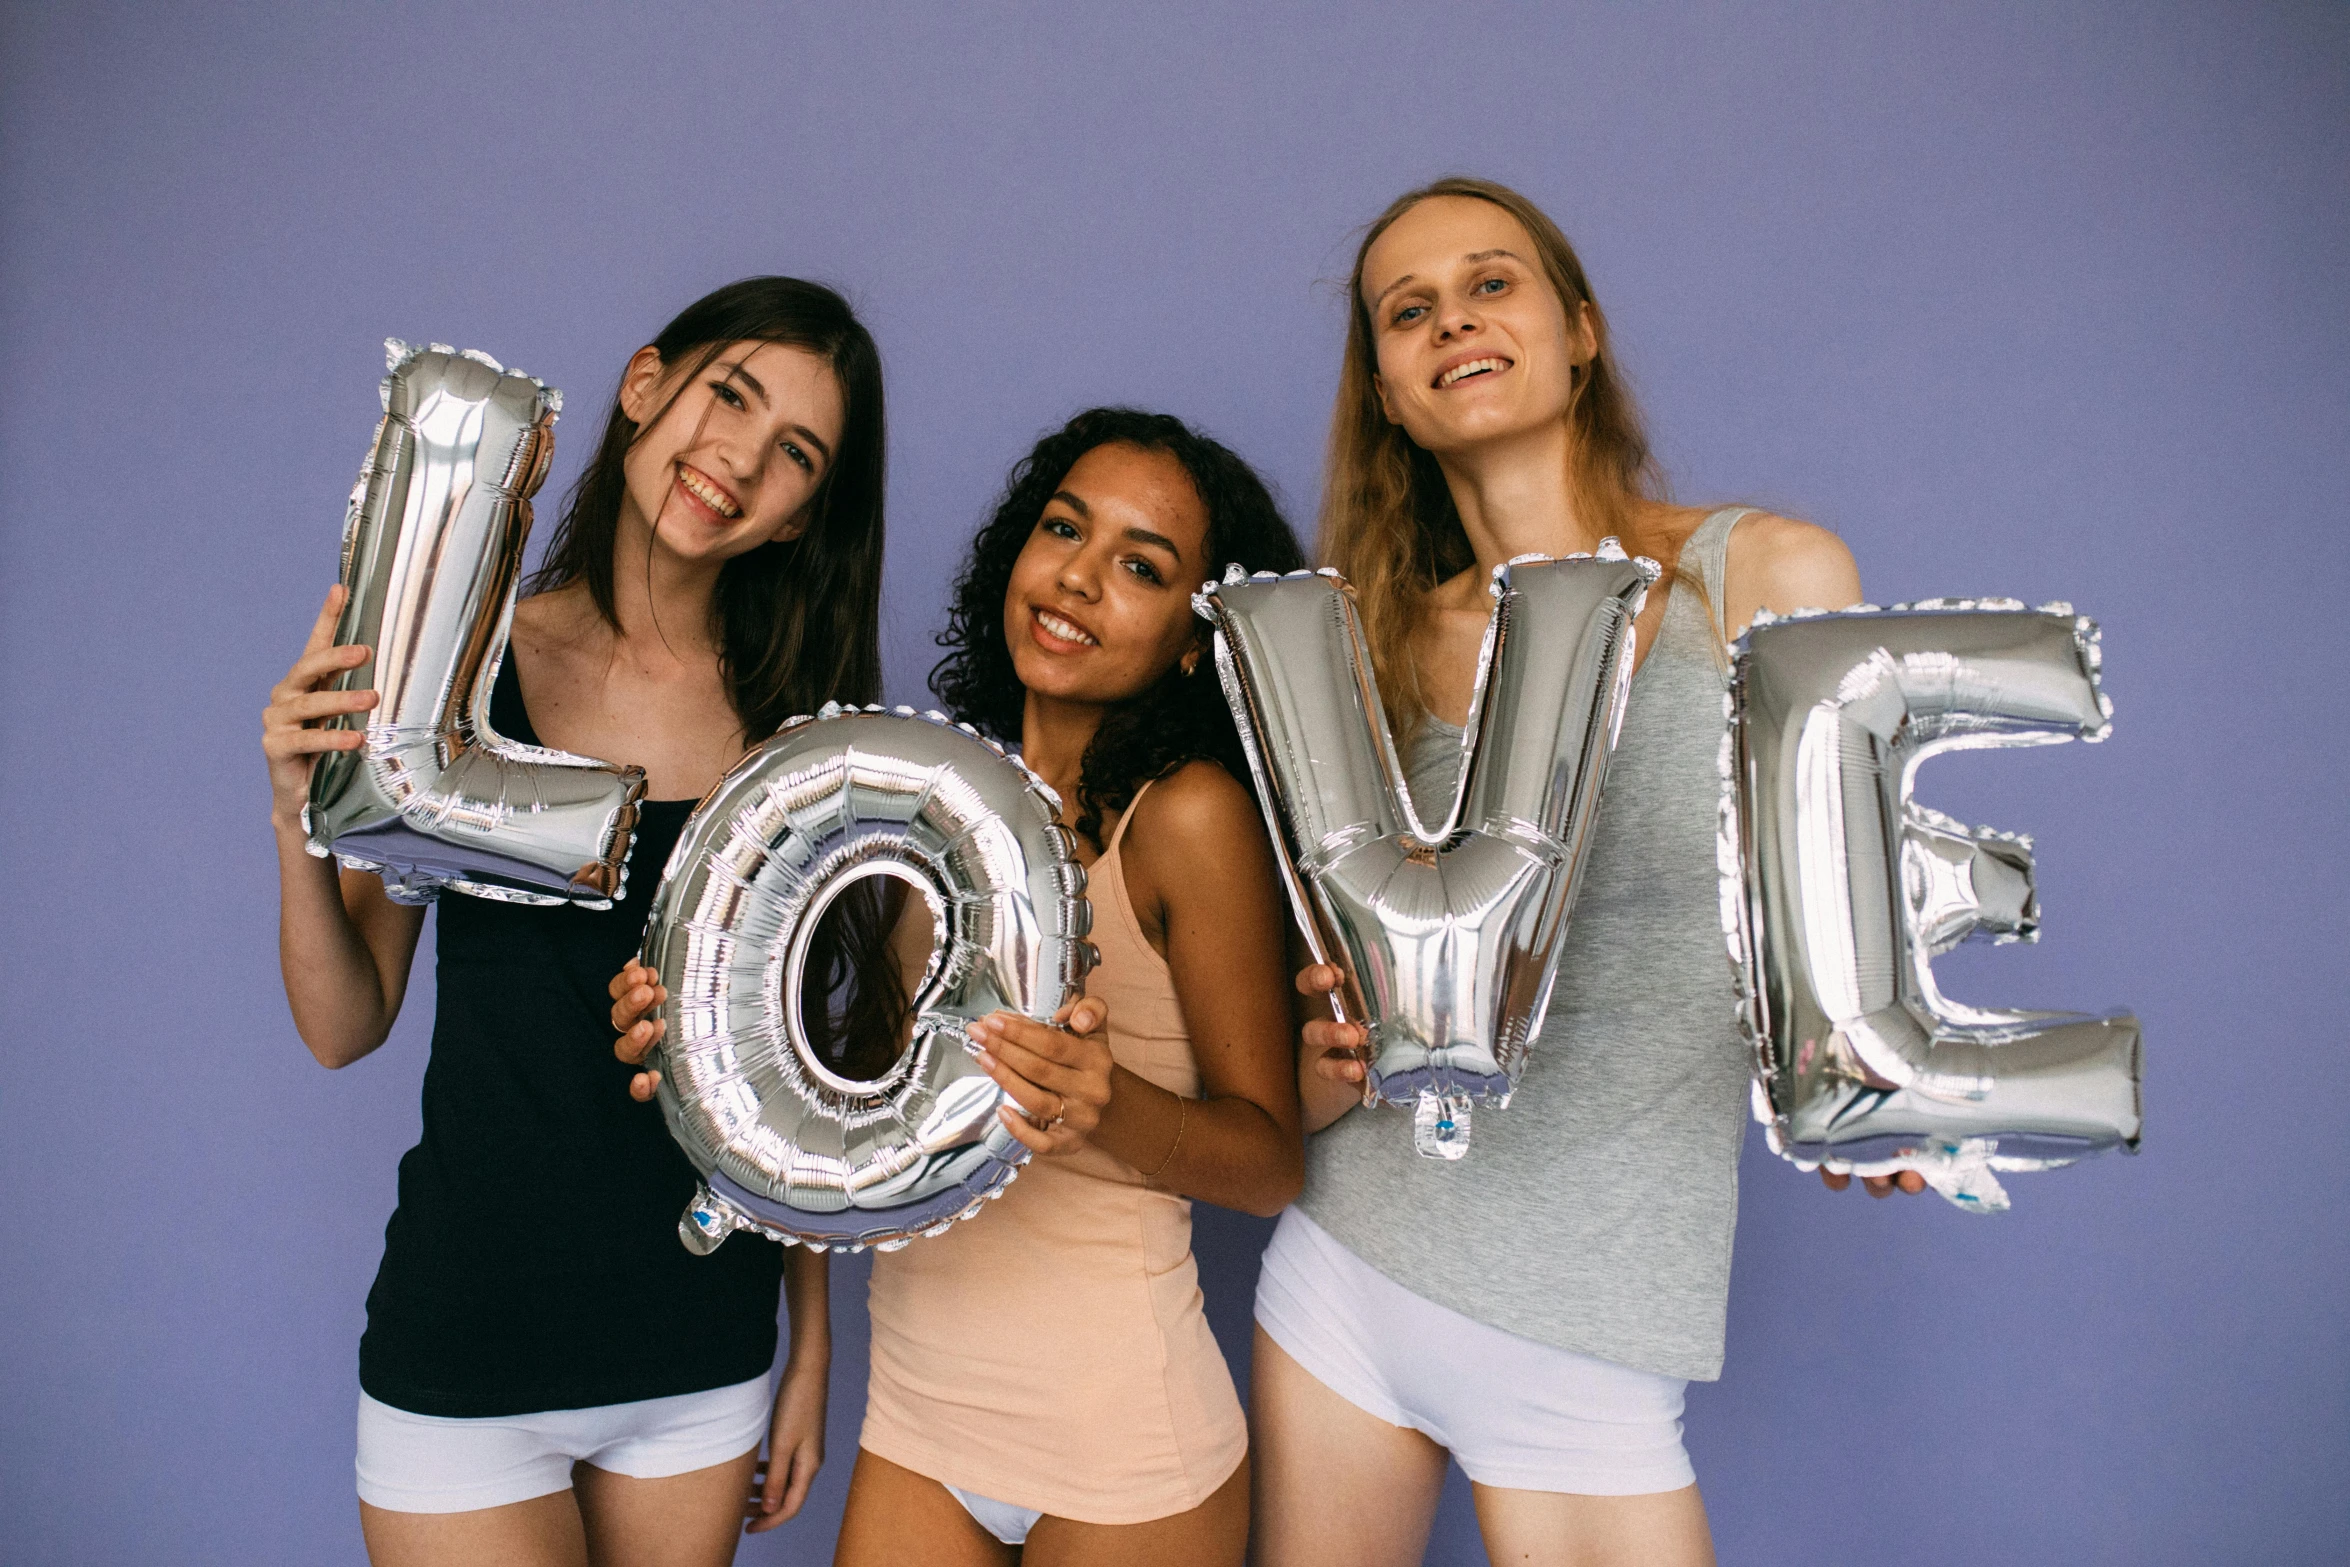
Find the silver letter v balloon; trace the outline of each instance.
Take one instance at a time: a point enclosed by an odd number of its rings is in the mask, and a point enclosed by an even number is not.
[[[1374,679],[1350,589],[1334,572],[1245,576],[1236,567],[1195,596],[1195,607],[1216,625],[1216,659],[1312,954],[1343,971],[1336,1009],[1370,1031],[1366,1099],[1414,1104],[1415,1145],[1423,1156],[1459,1159],[1469,1144],[1473,1102],[1507,1105],[1542,1019],[1633,669],[1633,623],[1658,568],[1606,541],[1597,556],[1517,559],[1495,571],[1493,609],[1464,740],[1465,767],[1448,815],[1431,829],[1411,802]]]
[[[444,887],[506,901],[606,908],[620,892],[644,774],[639,770],[505,740],[489,726],[490,695],[505,649],[531,513],[529,499],[545,476],[561,394],[477,351],[409,347],[395,339],[386,343],[390,373],[382,383],[383,419],[349,504],[341,574],[348,594],[335,644],[372,646],[372,662],[337,678],[334,688],[378,690],[382,700],[372,713],[337,719],[337,727],[364,727],[365,748],[321,757],[304,814],[312,853],[380,874],[395,901],[426,902]]]
[[[1986,1010],[1949,1001],[1936,987],[1930,958],[1966,939],[2035,940],[2039,919],[2029,839],[1963,825],[1911,799],[1917,768],[1941,751],[2103,740],[2110,727],[2095,624],[2060,603],[2033,612],[2015,601],[1940,601],[1757,621],[1736,648],[1725,735],[1719,872],[1742,1021],[1757,1053],[1756,1113],[1774,1149],[1797,1163],[1874,1174],[1917,1168],[1951,1201],[1985,1212],[2007,1205],[1994,1171],[2044,1168],[2118,1145],[2134,1149],[2140,1133],[2140,1029],[2134,1017]]]

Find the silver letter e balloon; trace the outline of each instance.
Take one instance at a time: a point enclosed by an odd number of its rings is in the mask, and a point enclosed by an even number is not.
[[[1775,1150],[1797,1162],[1874,1175],[1915,1168],[1956,1204],[1985,1212],[2008,1205],[1995,1172],[2049,1168],[2113,1146],[2135,1149],[2140,1133],[2140,1029],[2134,1017],[1978,1008],[1942,995],[1930,959],[1967,938],[2034,941],[2041,920],[2028,838],[1966,827],[1911,798],[1919,766],[1944,751],[2103,740],[2110,727],[2096,626],[2061,603],[2030,611],[2017,601],[1937,600],[1890,608],[1758,619],[1734,651],[1719,852],[1723,909],[1745,1030],[1756,1051],[1755,1109]]]
[[[1315,959],[1342,971],[1336,1009],[1370,1033],[1366,1096],[1414,1106],[1415,1145],[1423,1156],[1458,1159],[1468,1148],[1473,1103],[1507,1104],[1541,1024],[1633,666],[1632,625],[1658,568],[1626,556],[1610,539],[1597,556],[1519,559],[1495,571],[1492,611],[1463,742],[1465,767],[1447,816],[1431,827],[1414,808],[1378,692],[1350,588],[1334,572],[1247,576],[1234,568],[1195,597],[1198,612],[1215,623],[1217,667],[1240,729],[1300,924]]]

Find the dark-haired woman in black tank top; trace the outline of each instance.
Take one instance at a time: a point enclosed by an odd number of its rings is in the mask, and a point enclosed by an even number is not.
[[[629,362],[598,450],[573,492],[514,628],[493,701],[493,726],[511,737],[643,767],[649,780],[625,898],[608,911],[517,906],[453,895],[439,903],[436,1020],[419,1143],[405,1158],[361,1350],[358,1473],[366,1546],[378,1567],[484,1559],[531,1564],[730,1562],[746,1507],[754,1531],[795,1513],[820,1462],[829,1344],[823,1257],[759,1244],[691,1257],[675,1235],[694,1177],[651,1106],[630,1102],[610,1048],[605,981],[636,948],[659,872],[693,804],[748,747],[825,700],[877,700],[884,438],[880,366],[871,338],[836,293],[787,278],[735,283],[692,305]],[[380,1046],[399,1012],[423,913],[388,901],[379,880],[308,856],[300,821],[315,757],[362,741],[319,721],[373,706],[374,695],[324,689],[369,652],[330,645],[344,590],[336,588],[263,717],[281,876],[281,965],[298,1032],[322,1065],[343,1067]],[[788,1283],[793,1333],[780,1388],[769,1401],[779,1287]]]

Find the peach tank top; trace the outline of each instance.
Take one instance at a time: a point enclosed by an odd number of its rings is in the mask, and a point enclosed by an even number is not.
[[[1246,1425],[1230,1373],[1206,1323],[1191,1245],[1190,1201],[1150,1186],[1138,1170],[1090,1145],[1071,1156],[1033,1158],[997,1201],[945,1233],[875,1257],[870,1281],[871,1363],[861,1447],[904,1468],[1001,1502],[1089,1524],[1138,1524],[1196,1508],[1233,1474],[1246,1454]],[[1139,791],[1087,878],[1100,959],[1087,988],[1109,1005],[1109,1042],[1117,1064],[1177,1094],[1197,1098],[1200,1079],[1167,965],[1145,938],[1125,887],[1119,849]]]

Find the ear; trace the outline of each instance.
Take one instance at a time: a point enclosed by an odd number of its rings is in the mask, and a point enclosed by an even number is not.
[[[666,368],[657,350],[649,345],[638,350],[631,358],[623,374],[618,401],[623,414],[641,427],[658,407],[658,395]]]
[[[1401,423],[1392,405],[1383,376],[1374,371],[1372,377],[1374,389],[1383,414],[1391,425]]]
[[[1599,347],[1590,301],[1579,301],[1569,326],[1574,342],[1574,362],[1578,367],[1587,365],[1598,358]]]

